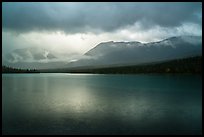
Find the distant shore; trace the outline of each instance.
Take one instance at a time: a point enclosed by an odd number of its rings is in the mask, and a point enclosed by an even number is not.
[[[72,69],[69,68],[65,69],[60,69],[62,68],[56,69],[43,69],[45,70],[39,69],[40,70],[34,69],[20,69],[3,66],[2,67],[2,73],[16,73],[14,74],[23,73],[38,73],[36,74],[43,73],[79,73],[98,74],[152,74],[150,73],[155,74],[202,74],[202,56],[197,56],[199,57],[193,57],[181,59],[173,60],[161,63],[148,64],[144,65],[127,66],[115,67],[94,68],[90,68],[76,69],[78,68]]]

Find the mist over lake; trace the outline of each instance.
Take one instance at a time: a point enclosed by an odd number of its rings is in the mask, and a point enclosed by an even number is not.
[[[2,83],[2,130],[3,134],[202,134],[202,77],[197,75],[161,75],[157,74],[119,75],[81,74],[65,74],[60,73],[56,74],[48,73],[46,74],[2,74]]]

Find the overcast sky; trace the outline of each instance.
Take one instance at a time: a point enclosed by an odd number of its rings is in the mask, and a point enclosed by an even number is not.
[[[101,42],[110,41],[133,41],[148,42],[161,40],[172,36],[187,35],[202,35],[202,3],[177,3],[172,3],[163,2],[155,3],[144,2],[140,3],[136,2],[126,3],[125,2],[119,3],[94,3],[90,2],[82,3],[53,3],[55,2],[47,3],[16,3],[12,2],[8,3],[4,2],[2,5],[2,23],[2,38],[3,54],[15,49],[30,47],[42,47],[48,49],[66,53],[84,53]]]

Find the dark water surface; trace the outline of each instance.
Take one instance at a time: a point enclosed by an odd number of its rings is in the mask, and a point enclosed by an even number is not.
[[[202,134],[202,77],[193,75],[101,75],[79,74],[53,74],[2,74],[2,128],[3,134]]]

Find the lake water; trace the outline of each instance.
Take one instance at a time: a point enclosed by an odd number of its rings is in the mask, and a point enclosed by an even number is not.
[[[194,75],[107,75],[75,74],[50,74],[2,74],[2,128],[3,134],[202,134],[202,77]]]

